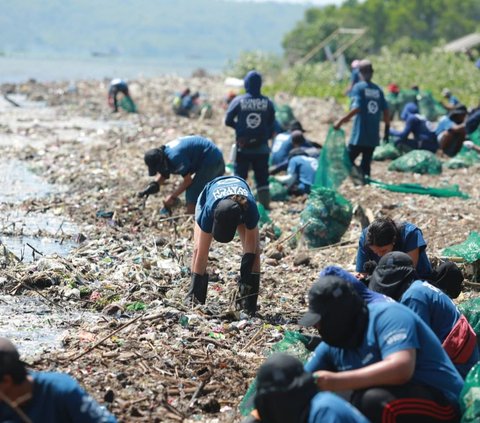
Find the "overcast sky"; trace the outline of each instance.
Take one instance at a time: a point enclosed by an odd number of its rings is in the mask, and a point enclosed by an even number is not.
[[[256,1],[261,2],[266,1],[270,1],[282,3],[286,3],[309,4],[318,6],[322,6],[330,4],[334,4],[339,5],[345,0],[228,0],[231,1]]]

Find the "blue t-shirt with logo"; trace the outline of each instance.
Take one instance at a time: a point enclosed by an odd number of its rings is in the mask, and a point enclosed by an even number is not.
[[[22,409],[32,422],[59,423],[117,423],[116,418],[84,391],[74,379],[66,374],[51,372],[30,372],[34,382],[32,396],[31,400],[22,407]],[[4,402],[0,402],[0,421],[10,423],[21,423],[24,421],[19,418],[17,413],[8,406]]]
[[[168,165],[170,173],[185,176],[188,174],[195,174],[200,168],[217,163],[223,159],[222,153],[212,140],[199,136],[194,135],[178,138],[166,144],[165,153],[168,159]]]
[[[247,229],[253,229],[257,226],[259,219],[259,214],[255,199],[248,185],[245,180],[237,176],[222,176],[216,178],[207,184],[200,194],[198,198],[196,206],[195,219],[198,224],[203,231],[208,233],[212,232],[214,217],[214,211],[220,200],[233,195],[241,195],[247,197],[248,206],[245,212],[241,223],[244,223]]]
[[[355,370],[381,361],[390,355],[401,351],[416,349],[416,359],[412,382],[433,387],[441,391],[451,404],[458,407],[459,394],[463,386],[463,381],[461,376],[455,368],[436,336],[428,326],[412,311],[402,304],[385,302],[368,303],[369,316],[366,334],[361,345],[357,348],[343,349],[330,346],[324,342],[317,347],[313,356],[305,365],[305,370],[312,373],[318,370],[341,371]]]
[[[425,281],[417,280],[412,283],[402,296],[400,302],[416,313],[432,330],[442,343],[456,324],[461,315],[457,307],[449,297],[439,289]],[[479,353],[478,348],[475,348],[467,362],[463,364],[456,364],[455,366],[461,375],[465,378],[473,365],[477,363],[479,359]]]
[[[320,392],[312,398],[310,405],[310,410],[307,422],[312,423],[369,423],[368,419],[357,409],[349,403],[340,397],[330,392]]]
[[[294,156],[289,160],[288,164],[287,173],[290,175],[294,175],[297,181],[304,185],[304,186],[309,187],[313,185],[315,181],[315,176],[318,166],[318,159],[313,157],[303,156]]]
[[[389,109],[381,88],[372,82],[361,81],[354,85],[351,94],[352,99],[351,104],[351,110],[359,108],[359,112],[355,117],[352,129],[351,137],[349,143],[353,145],[368,147],[375,147],[379,145],[380,137],[379,133],[380,129],[380,121],[382,120],[384,110]]]
[[[415,225],[405,221],[400,228],[400,240],[397,240],[394,246],[394,251],[399,251],[407,253],[419,247],[419,257],[416,269],[419,278],[423,279],[432,277],[432,268],[426,252],[427,243],[423,237],[422,231]],[[377,255],[366,245],[366,235],[369,228],[365,228],[362,232],[359,240],[359,244],[357,252],[356,267],[356,272],[364,272],[364,265],[367,261],[372,260],[378,263],[381,257]]]
[[[396,136],[402,141],[406,141],[410,133],[412,133],[415,141],[417,141],[419,149],[423,149],[434,152],[438,151],[438,144],[436,135],[432,124],[423,116],[419,114],[410,114],[406,120],[405,128],[401,131],[391,129],[389,134]]]
[[[291,132],[282,132],[275,137],[273,141],[271,150],[270,159],[270,164],[274,165],[278,164],[288,159],[288,155],[289,151],[294,147],[291,141]]]

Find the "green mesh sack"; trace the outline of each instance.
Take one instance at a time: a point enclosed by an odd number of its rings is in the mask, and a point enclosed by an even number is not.
[[[449,185],[443,186],[439,188],[433,187],[425,187],[419,184],[412,183],[392,184],[388,184],[384,182],[376,180],[369,179],[369,184],[376,187],[394,192],[409,193],[417,194],[422,195],[428,195],[436,197],[458,197],[466,199],[470,197],[466,194],[459,190],[458,185]]]
[[[311,353],[305,346],[308,342],[308,340],[305,336],[298,332],[290,331],[285,331],[283,339],[272,346],[271,350],[267,353],[267,357],[272,354],[282,352],[294,356],[304,363],[307,361]],[[253,399],[256,393],[256,378],[249,387],[239,406],[240,413],[244,416],[248,416],[253,409]]]
[[[303,237],[310,248],[316,248],[333,244],[339,242],[349,226],[352,218],[352,206],[349,201],[332,189],[314,186],[310,194],[305,207],[300,216],[300,225],[308,224],[303,231]]]
[[[467,263],[472,263],[480,259],[480,235],[478,232],[472,231],[469,235],[467,239],[462,243],[458,244],[448,247],[443,250],[443,255],[447,257],[460,257],[464,259]]]
[[[270,197],[272,201],[284,201],[288,200],[289,197],[288,190],[283,184],[273,177],[269,177],[269,185]]]
[[[373,160],[380,161],[388,160],[392,160],[396,159],[401,156],[401,152],[397,149],[393,143],[387,142],[389,143],[382,143],[377,147],[375,149],[373,155]]]
[[[338,188],[350,173],[352,167],[345,145],[345,132],[341,129],[336,131],[331,125],[326,139],[322,147],[318,162],[318,167],[315,176],[314,186],[318,186],[328,188]]]
[[[480,363],[478,363],[472,367],[467,376],[462,390],[460,394],[460,406],[462,415],[461,423],[474,422],[480,422]]]
[[[413,150],[390,163],[388,170],[393,171],[407,172],[423,174],[440,174],[442,171],[442,162],[432,152],[425,150]]]
[[[477,152],[470,150],[463,146],[458,154],[445,162],[445,166],[450,169],[468,168],[472,166],[480,161],[480,156]]]
[[[480,338],[480,297],[475,297],[461,303],[458,306],[459,311],[465,316],[479,338]]]
[[[427,120],[431,121],[435,121],[441,116],[445,115],[447,111],[443,107],[437,100],[435,100],[430,91],[422,91],[417,98],[420,114],[422,114]]]
[[[276,120],[280,123],[283,128],[288,129],[292,122],[296,120],[295,115],[294,117],[293,109],[288,105],[281,105],[279,106],[275,106],[275,116]]]
[[[131,98],[126,96],[123,96],[119,103],[119,106],[127,112],[130,113],[135,113],[137,112],[137,108],[135,104]]]

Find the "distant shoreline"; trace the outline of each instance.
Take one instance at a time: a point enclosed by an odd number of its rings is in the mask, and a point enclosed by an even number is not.
[[[0,83],[21,83],[33,79],[39,82],[70,81],[119,77],[129,79],[134,79],[144,77],[152,77],[164,75],[176,75],[182,77],[190,77],[193,72],[198,69],[203,69],[210,74],[220,74],[225,67],[225,63],[215,60],[196,58],[137,58],[130,58],[118,56],[112,57],[86,57],[82,58],[44,57],[12,55],[0,56]]]

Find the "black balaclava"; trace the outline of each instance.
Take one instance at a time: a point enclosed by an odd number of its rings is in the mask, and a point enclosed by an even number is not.
[[[283,353],[271,355],[260,368],[257,375],[257,390],[255,398],[255,406],[260,416],[262,423],[302,423],[307,422],[309,416],[311,399],[319,392],[311,374],[305,371],[301,362],[294,357]]]
[[[170,175],[168,160],[167,156],[165,152],[165,146],[161,146],[160,148],[156,148],[149,150],[145,153],[144,160],[149,169],[149,173],[153,168],[157,172],[161,174],[164,178],[168,179]],[[155,175],[150,174],[151,177]]]
[[[370,276],[369,288],[374,291],[388,296],[397,301],[400,301],[403,294],[417,278],[417,275],[411,257],[405,253],[397,251],[393,251],[384,255],[380,260],[371,277]]]

